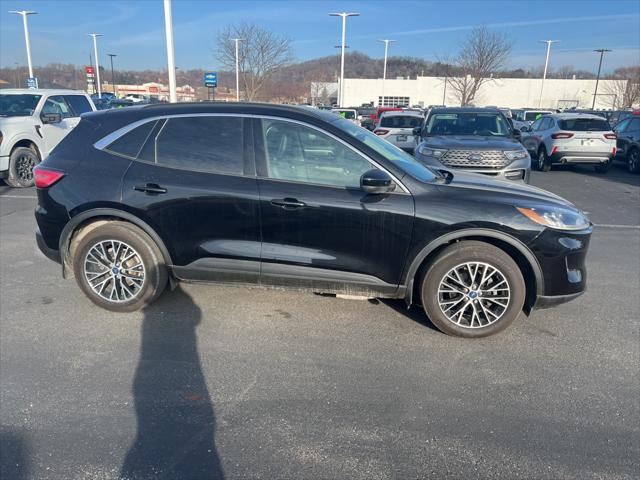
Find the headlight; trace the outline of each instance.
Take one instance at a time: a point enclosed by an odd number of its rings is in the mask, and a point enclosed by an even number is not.
[[[504,154],[507,158],[508,159],[512,161],[527,158],[528,154],[526,150],[508,150],[510,151],[505,151],[503,152]]]
[[[418,153],[425,156],[429,156],[433,157],[440,158],[447,152],[447,150],[441,149],[437,149],[431,148],[427,146],[420,146],[418,149]]]
[[[581,230],[590,226],[590,222],[588,218],[580,212],[559,207],[558,208],[550,207],[538,207],[532,208],[516,207],[519,212],[535,223],[551,228],[563,230]]]

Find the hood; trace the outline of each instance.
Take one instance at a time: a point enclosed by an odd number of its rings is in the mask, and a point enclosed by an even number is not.
[[[537,187],[514,181],[509,181],[497,180],[484,174],[476,174],[457,170],[452,172],[454,176],[450,183],[443,186],[443,188],[463,188],[469,190],[469,195],[473,196],[473,191],[477,191],[478,194],[495,196],[496,200],[505,201],[511,205],[532,206],[542,204],[550,204],[578,210],[572,203],[561,197],[553,193]]]
[[[506,137],[462,135],[445,135],[441,136],[429,136],[422,139],[421,144],[427,145],[431,148],[444,149],[477,150],[514,150],[523,148],[519,141],[511,137]]]
[[[10,126],[15,125],[21,126],[23,129],[25,125],[34,125],[37,123],[35,117],[31,116],[4,116],[0,115],[0,127],[6,127]]]

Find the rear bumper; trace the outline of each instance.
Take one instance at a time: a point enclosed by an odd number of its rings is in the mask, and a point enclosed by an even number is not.
[[[41,232],[38,228],[35,233],[37,246],[44,255],[48,258],[58,263],[61,263],[61,258],[59,250],[53,249],[47,246]]]
[[[552,163],[563,163],[570,164],[587,163],[596,164],[605,163],[611,160],[613,156],[611,151],[595,152],[565,151],[557,151],[549,157]]]

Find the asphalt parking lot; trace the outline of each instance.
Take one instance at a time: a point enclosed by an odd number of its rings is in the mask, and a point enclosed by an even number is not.
[[[566,197],[588,212],[596,226],[588,259],[589,290],[576,301],[520,319],[498,336],[472,341],[447,336],[434,329],[417,308],[407,311],[402,302],[344,300],[305,293],[184,284],[144,312],[117,315],[92,306],[72,280],[61,280],[60,267],[39,254],[33,237],[35,192],[0,186],[0,477],[8,479],[204,479],[213,478],[378,479],[445,478],[628,479],[640,477],[640,178],[616,166],[605,176],[580,167],[554,169],[551,173],[532,173],[532,183]]]

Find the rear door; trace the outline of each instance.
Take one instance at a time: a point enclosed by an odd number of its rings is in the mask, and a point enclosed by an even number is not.
[[[261,283],[277,285],[290,285],[326,291],[374,292],[388,294],[396,291],[411,237],[414,214],[413,197],[398,184],[395,194],[369,195],[361,190],[359,184],[361,175],[375,166],[365,157],[338,139],[314,127],[286,120],[263,119],[255,121],[256,157],[260,197],[262,245]]]
[[[125,153],[136,158],[127,172],[122,185],[122,202],[153,227],[163,238],[172,256],[175,273],[179,278],[214,281],[257,282],[259,278],[260,244],[258,210],[258,194],[253,158],[250,121],[238,116],[228,115],[198,115],[173,117],[155,122],[136,134],[140,138],[147,137],[143,148],[136,152],[136,144]]]

